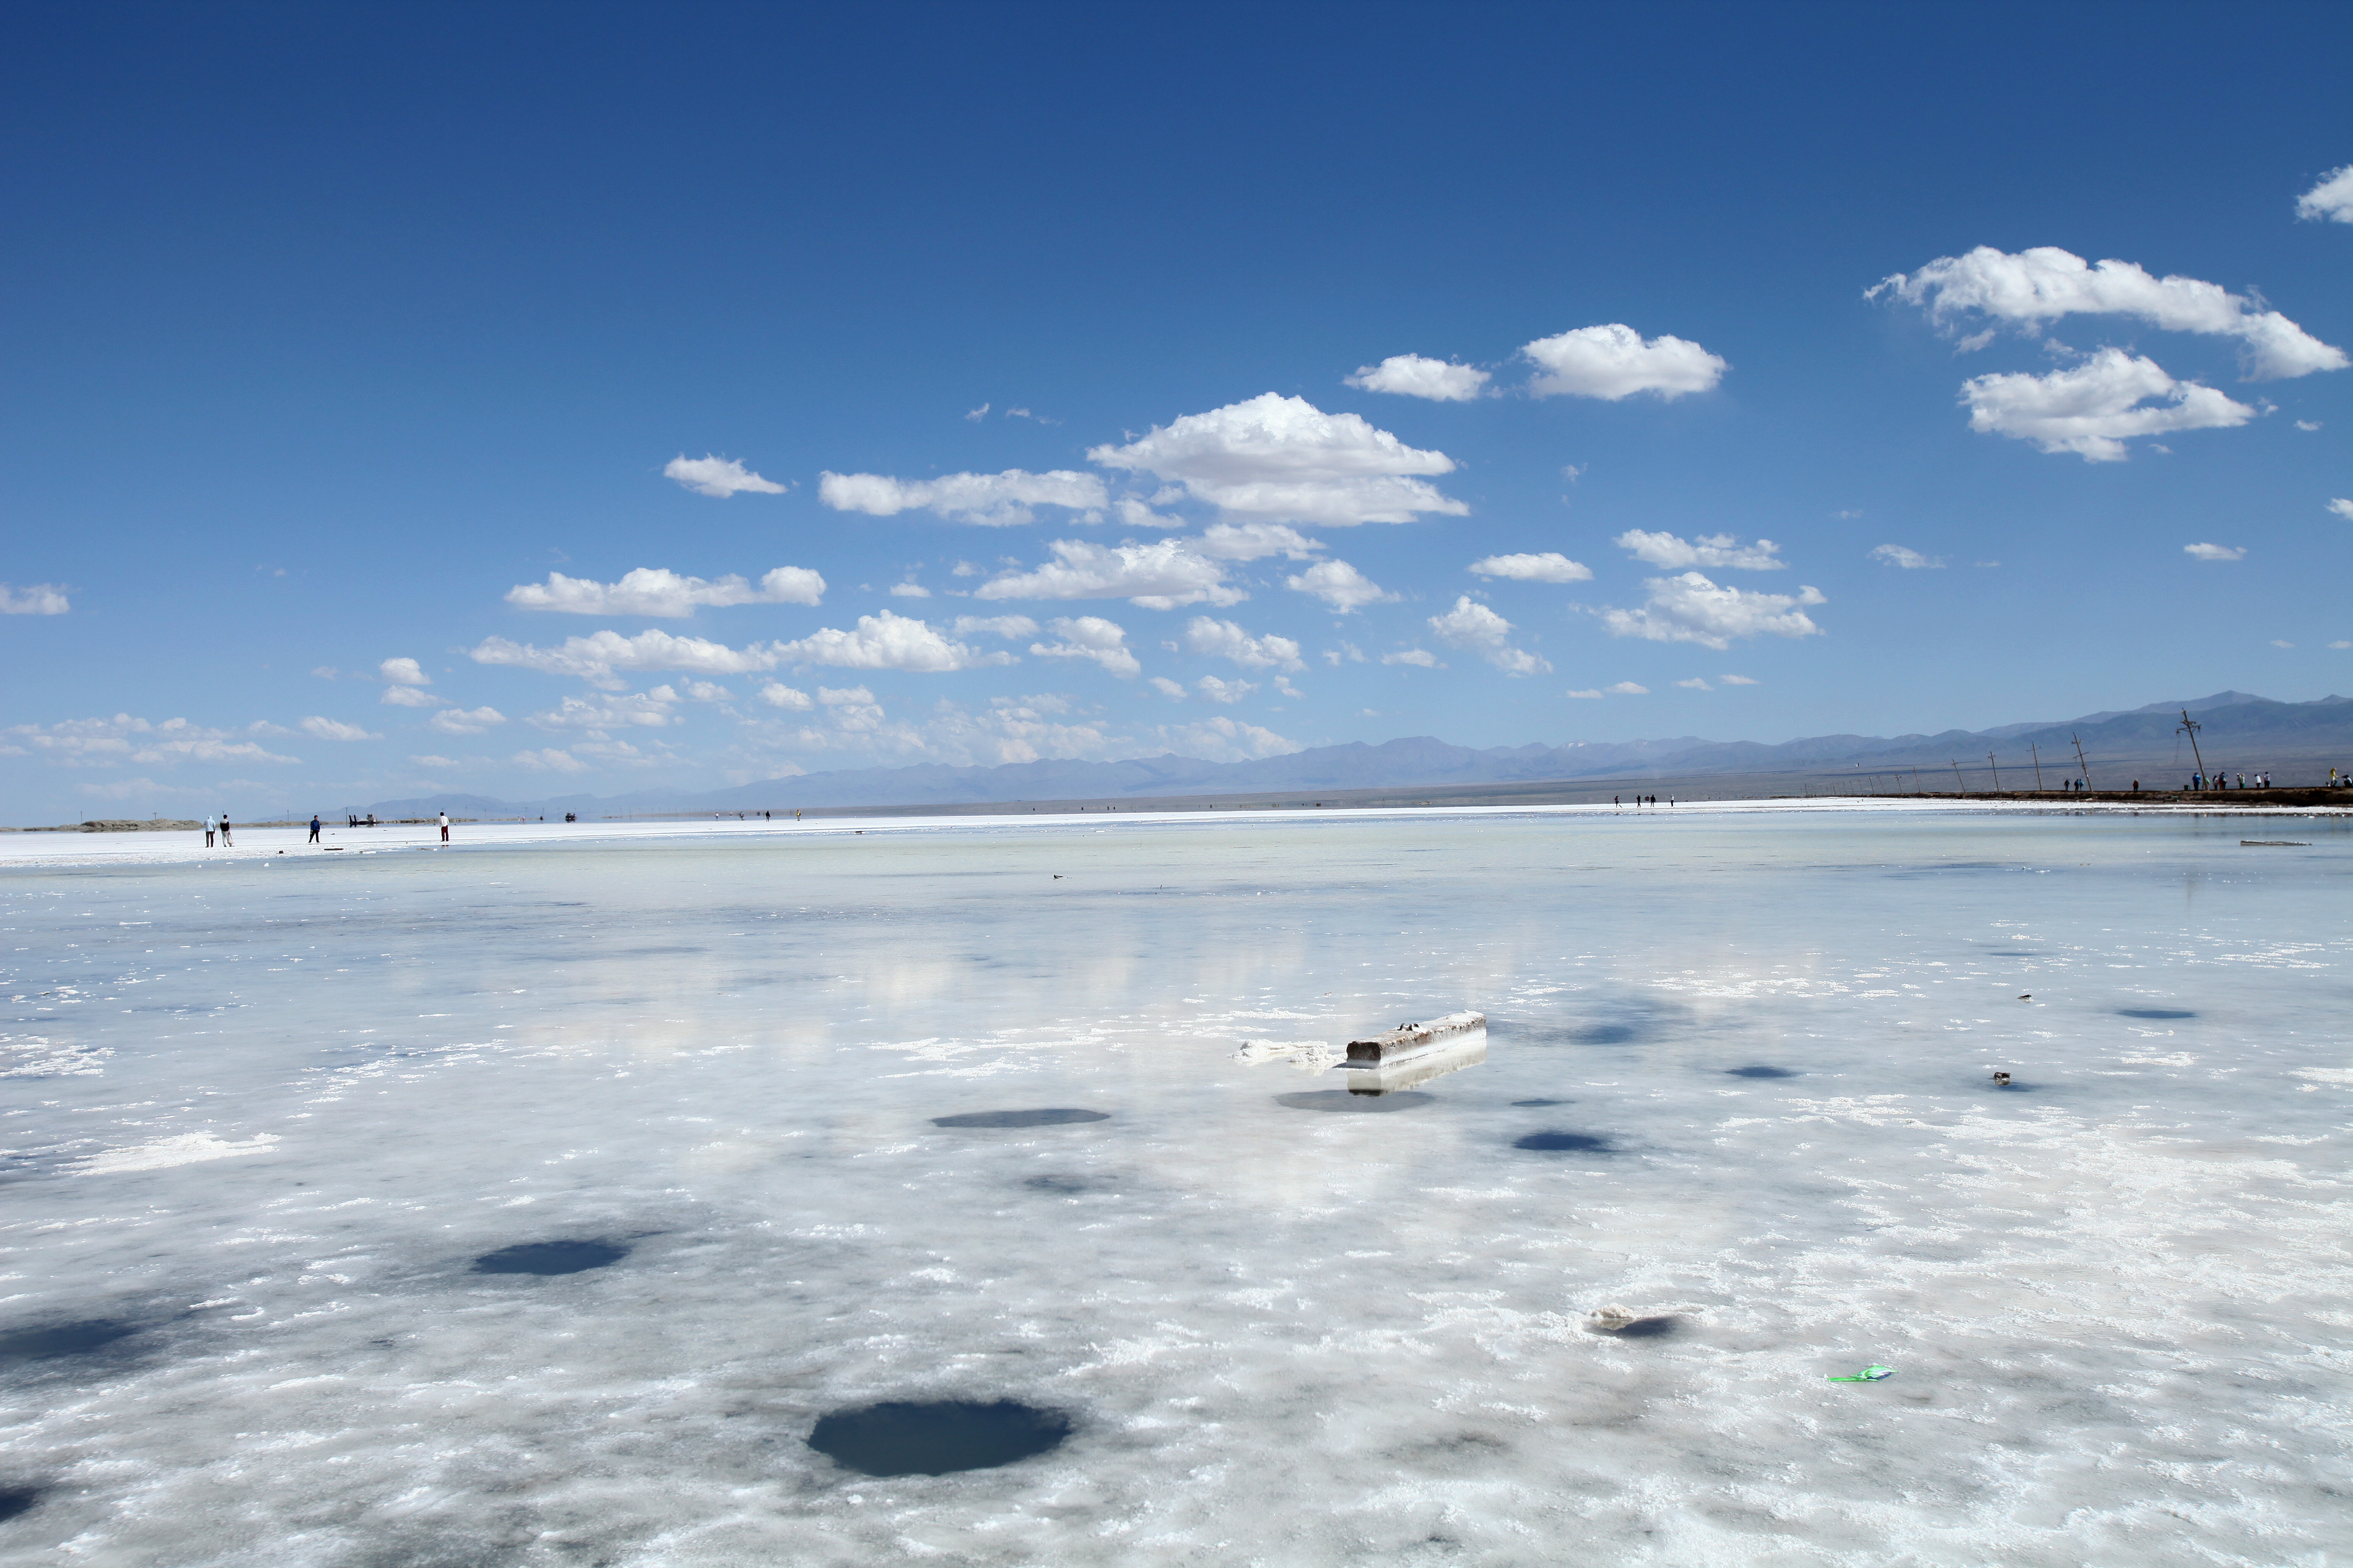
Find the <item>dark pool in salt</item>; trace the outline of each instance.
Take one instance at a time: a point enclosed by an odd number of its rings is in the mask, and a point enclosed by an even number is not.
[[[1620,1339],[1639,1339],[1664,1337],[1679,1332],[1683,1326],[1683,1319],[1671,1314],[1637,1319],[1614,1329],[1596,1326],[1595,1331]]]
[[[471,1271],[488,1274],[523,1274],[549,1276],[571,1274],[608,1266],[628,1255],[628,1247],[601,1240],[565,1240],[517,1245],[481,1255],[473,1263]]]
[[[1514,1148],[1541,1152],[1578,1152],[1609,1153],[1617,1152],[1615,1145],[1607,1136],[1563,1131],[1545,1131],[1528,1134],[1514,1142]]]
[[[1063,1194],[1078,1194],[1112,1190],[1114,1184],[1107,1180],[1079,1174],[1050,1173],[1027,1178],[1022,1184],[1035,1190]]]
[[[1333,1089],[1293,1092],[1275,1097],[1278,1103],[1294,1109],[1332,1112],[1384,1112],[1404,1110],[1430,1103],[1437,1097],[1414,1090],[1400,1090],[1383,1093]]]
[[[1020,1128],[1097,1121],[1109,1119],[1110,1113],[1075,1108],[1046,1108],[962,1113],[931,1119],[934,1125],[945,1128]]]
[[[1790,1079],[1800,1075],[1795,1071],[1765,1065],[1751,1065],[1725,1070],[1725,1075],[1754,1079]]]
[[[1573,1103],[1570,1100],[1539,1099],[1518,1100],[1510,1103],[1516,1108],[1544,1108]]]
[[[82,1354],[99,1350],[138,1332],[140,1325],[120,1320],[94,1319],[17,1330],[0,1334],[0,1365]]]
[[[2163,1009],[2124,1008],[2117,1010],[2120,1016],[2136,1018],[2159,1020],[2174,1020],[2196,1017],[2198,1013],[2189,1010]]]
[[[0,1522],[26,1513],[41,1500],[43,1493],[40,1489],[22,1487],[0,1487]]]
[[[809,1446],[848,1468],[876,1477],[943,1474],[1003,1466],[1060,1447],[1073,1427],[1071,1418],[1061,1412],[1002,1399],[996,1401],[885,1402],[821,1416],[807,1437]]]

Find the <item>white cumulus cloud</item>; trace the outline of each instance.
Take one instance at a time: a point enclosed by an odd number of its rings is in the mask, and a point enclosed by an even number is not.
[[[181,717],[156,722],[120,712],[111,718],[68,721],[47,725],[16,725],[0,732],[0,754],[30,755],[64,766],[112,767],[127,762],[143,765],[174,764],[186,762],[295,764],[299,758],[269,752],[259,743],[236,738],[236,732],[195,725]],[[290,732],[274,725],[256,723],[248,733],[284,734]]]
[[[1688,542],[1670,532],[1635,530],[1620,534],[1613,542],[1642,561],[1667,569],[1702,567],[1756,571],[1783,569],[1788,563],[1778,558],[1778,546],[1773,541],[1759,539],[1752,545],[1742,546],[1731,533],[1702,537]]]
[[[1362,366],[1344,380],[1346,385],[1370,391],[1419,397],[1438,401],[1468,401],[1477,398],[1490,378],[1489,372],[1409,353],[1388,357],[1375,366]]]
[[[1221,522],[1210,525],[1191,545],[1198,552],[1214,559],[1248,562],[1281,553],[1291,560],[1310,559],[1325,547],[1285,524],[1259,522],[1236,524]]]
[[[1219,715],[1182,726],[1163,727],[1155,732],[1168,751],[1213,762],[1256,760],[1301,751],[1301,745],[1270,730]]]
[[[1149,543],[1126,542],[1111,547],[1076,540],[1053,541],[1048,546],[1056,559],[1029,573],[1008,573],[979,586],[974,595],[982,599],[1067,599],[1124,597],[1141,607],[1164,610],[1203,603],[1227,606],[1249,596],[1226,584],[1221,564],[1192,551],[1186,540],[1170,538]]]
[[[2337,498],[2327,501],[2326,510],[2344,520],[2353,521],[2353,499]]]
[[[890,595],[914,598],[930,598],[932,595],[929,589],[913,581],[904,581],[892,585],[889,590]]]
[[[1519,353],[1539,368],[1527,385],[1535,396],[1567,395],[1617,401],[1640,393],[1656,393],[1663,401],[1714,388],[1729,368],[1727,362],[1694,342],[1666,335],[1646,341],[1630,326],[1616,323],[1581,328],[1526,343]]]
[[[1678,688],[1704,691],[1709,691],[1715,689],[1703,678],[1694,677],[1687,679],[1679,680],[1674,683]]]
[[[1482,558],[1470,563],[1469,572],[1485,576],[1541,583],[1562,584],[1590,580],[1593,574],[1588,567],[1555,551],[1537,553],[1500,554]]]
[[[442,705],[442,700],[416,687],[403,686],[390,686],[383,692],[379,700],[382,704],[415,708],[429,708]]]
[[[1141,665],[1126,647],[1124,628],[1106,619],[1092,616],[1071,618],[1058,618],[1050,623],[1049,631],[1062,641],[1033,644],[1029,650],[1032,655],[1044,658],[1087,659],[1097,663],[1113,675],[1125,679],[1140,674]]]
[[[1046,505],[1081,511],[1101,511],[1109,502],[1101,477],[1064,469],[1038,474],[1015,468],[994,474],[962,472],[925,480],[908,480],[881,475],[822,473],[818,498],[828,508],[886,517],[912,510],[927,510],[944,520],[989,526],[1015,526],[1034,521],[1033,506]]]
[[[379,676],[387,684],[406,687],[420,687],[431,684],[429,677],[424,673],[418,660],[413,658],[400,657],[385,658],[379,664]]]
[[[508,721],[496,709],[486,706],[475,710],[449,709],[436,712],[427,722],[429,727],[442,733],[453,735],[479,734]]]
[[[1718,585],[1696,571],[1672,577],[1646,580],[1651,596],[1638,610],[1605,609],[1600,614],[1611,635],[1672,642],[1689,642],[1721,650],[1733,639],[1763,635],[1799,637],[1820,633],[1803,608],[1826,603],[1825,595],[1807,585],[1796,596],[1775,595]]]
[[[813,569],[780,566],[765,574],[755,589],[744,576],[732,574],[714,580],[681,575],[670,570],[639,567],[610,584],[552,571],[546,583],[518,585],[508,592],[505,602],[528,609],[589,615],[628,615],[664,617],[689,617],[698,606],[728,606],[753,604],[819,605],[826,588],[824,578]]]
[[[556,709],[530,715],[526,721],[537,728],[550,731],[568,729],[600,731],[634,727],[659,728],[673,723],[671,707],[679,698],[666,684],[643,693],[617,694],[593,699],[566,696]]]
[[[708,675],[755,672],[772,669],[784,659],[776,649],[754,644],[739,650],[721,643],[650,629],[628,638],[609,629],[567,639],[560,647],[544,649],[493,636],[470,652],[477,663],[530,668],[551,674],[576,676],[607,688],[618,685],[617,670],[679,670]]]
[[[783,493],[786,487],[771,481],[746,468],[740,461],[708,455],[699,459],[688,459],[681,454],[665,466],[663,475],[695,493],[723,500],[738,492]]]
[[[574,773],[586,771],[589,765],[565,751],[554,747],[519,752],[511,759],[514,763],[537,771]]]
[[[1259,683],[1239,680],[1228,681],[1214,676],[1202,676],[1196,684],[1198,689],[1209,701],[1228,705],[1238,703],[1260,689]]]
[[[1490,608],[1462,595],[1452,609],[1442,615],[1430,617],[1428,623],[1434,634],[1448,644],[1474,651],[1505,673],[1514,677],[1551,672],[1551,664],[1538,656],[1510,646],[1508,639],[1513,624]]]
[[[2194,559],[2211,562],[2236,562],[2243,559],[2246,553],[2244,547],[2234,548],[2211,542],[2198,542],[2184,545],[2184,552]]]
[[[807,637],[772,646],[776,661],[860,668],[939,673],[1017,662],[1012,655],[1003,652],[981,653],[968,645],[952,640],[920,618],[902,617],[884,609],[876,616],[860,616],[854,631],[825,627]]]
[[[2073,452],[2090,461],[2118,461],[2126,458],[2125,440],[2174,431],[2237,426],[2253,418],[2256,411],[2204,384],[2176,381],[2153,361],[2108,347],[2079,365],[2042,375],[2010,374],[1982,375],[1965,382],[1961,396],[1969,407],[1971,429],[2032,441],[2044,453]]]
[[[1883,543],[1873,548],[1868,553],[1871,558],[1890,565],[1908,570],[1943,568],[1946,563],[1943,559],[1929,557],[1907,547],[1892,543]]]
[[[63,615],[69,611],[69,600],[61,586],[46,584],[29,584],[20,588],[0,582],[0,615],[34,615],[44,616]]]
[[[1339,559],[1316,563],[1301,573],[1285,576],[1285,585],[1293,591],[1312,595],[1340,614],[1351,613],[1364,605],[1396,601],[1399,595],[1382,589],[1351,564]]]
[[[1760,685],[1758,680],[1745,676],[1734,674],[1726,674],[1720,678],[1725,685],[1742,687]]]
[[[958,637],[984,633],[1008,638],[1033,636],[1039,631],[1037,623],[1026,616],[1011,615],[1003,616],[984,617],[965,616],[957,617],[950,628]]]
[[[2179,276],[2154,277],[2136,264],[2112,259],[2091,263],[2063,249],[2043,246],[2011,255],[1982,245],[1960,258],[1938,258],[1911,274],[1894,274],[1871,289],[1924,307],[1937,325],[1950,329],[1956,317],[1972,313],[2034,331],[2068,314],[2121,314],[2165,330],[2234,337],[2245,345],[2247,379],[2291,378],[2347,366],[2346,353],[2313,338],[2286,317],[2210,282]]]
[[[1443,668],[1437,657],[1425,649],[1413,648],[1383,655],[1379,661],[1384,665],[1397,665],[1424,668]]]
[[[364,727],[343,722],[321,716],[310,716],[301,721],[301,729],[317,738],[341,742],[352,742],[383,739],[382,734],[365,731]]]
[[[2353,224],[2353,164],[2329,171],[2311,190],[2298,196],[2295,208],[2298,218],[2331,220]]]
[[[1605,689],[1609,693],[1620,695],[1650,695],[1650,689],[1631,680],[1623,680]]]
[[[1149,679],[1148,684],[1173,700],[1184,700],[1187,695],[1186,689],[1179,682],[1166,677],[1155,676]]]
[[[1299,643],[1273,633],[1256,637],[1232,621],[1221,621],[1206,616],[1194,617],[1186,627],[1183,643],[1187,651],[1201,656],[1225,658],[1247,668],[1279,668],[1289,673],[1304,669]]]
[[[769,681],[761,688],[757,697],[763,703],[790,711],[811,711],[814,705],[807,693],[779,682]]]
[[[1568,689],[1564,694],[1567,698],[1577,700],[1603,700],[1604,692],[1598,689]]]
[[[1440,493],[1421,477],[1452,472],[1456,464],[1442,453],[1415,449],[1354,414],[1326,414],[1303,399],[1267,393],[1254,399],[1182,417],[1124,446],[1103,445],[1089,449],[1088,459],[1104,467],[1151,474],[1182,486],[1184,492],[1234,517],[1332,526],[1411,521],[1419,513],[1466,514],[1467,506]]]

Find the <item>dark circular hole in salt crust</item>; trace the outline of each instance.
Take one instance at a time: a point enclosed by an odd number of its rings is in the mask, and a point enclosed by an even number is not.
[[[1725,1075],[1755,1079],[1791,1079],[1801,1075],[1794,1071],[1766,1065],[1752,1065],[1725,1070]]]
[[[480,1256],[474,1262],[471,1271],[488,1274],[522,1274],[550,1276],[577,1273],[614,1264],[628,1255],[630,1247],[601,1240],[569,1240],[513,1246]]]
[[[1599,1329],[1596,1331],[1608,1333],[1613,1338],[1638,1339],[1665,1337],[1678,1332],[1683,1325],[1682,1318],[1672,1315],[1662,1315],[1634,1320],[1615,1330]]]
[[[0,1335],[0,1363],[49,1359],[91,1352],[138,1332],[139,1325],[117,1320],[100,1319],[73,1321],[44,1327],[21,1329]]]
[[[934,1125],[948,1128],[1019,1128],[1097,1121],[1110,1119],[1110,1113],[1073,1108],[1049,1108],[965,1113],[931,1119]]]
[[[1065,1173],[1047,1173],[1027,1178],[1023,1184],[1026,1187],[1045,1192],[1066,1194],[1078,1194],[1110,1189],[1108,1183],[1083,1175]]]
[[[1617,1152],[1611,1141],[1605,1136],[1562,1131],[1545,1131],[1528,1134],[1515,1141],[1514,1146],[1518,1149],[1541,1152],[1578,1152],[1609,1153]]]
[[[0,1487],[0,1522],[17,1517],[28,1511],[38,1503],[44,1494],[40,1488]]]
[[[2191,1010],[2126,1008],[2117,1010],[2120,1016],[2136,1018],[2163,1020],[2193,1018],[2199,1015]]]
[[[1073,1427],[1071,1418],[1061,1412],[1007,1400],[991,1401],[887,1402],[825,1415],[815,1424],[807,1442],[847,1468],[877,1477],[942,1474],[1004,1466],[1060,1446]]]
[[[1387,1112],[1409,1110],[1432,1102],[1436,1096],[1413,1090],[1371,1093],[1334,1089],[1288,1093],[1275,1097],[1278,1103],[1293,1109],[1331,1112]]]
[[[1544,1108],[1573,1103],[1571,1100],[1550,1099],[1530,1099],[1510,1102],[1514,1108]]]

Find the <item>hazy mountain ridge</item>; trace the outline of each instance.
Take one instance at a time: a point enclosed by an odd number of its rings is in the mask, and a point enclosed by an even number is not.
[[[2031,779],[2037,751],[2047,781],[2075,774],[2073,741],[2079,739],[2096,773],[2128,766],[2153,784],[2181,782],[2158,773],[2179,745],[2179,711],[2187,707],[2204,727],[2198,737],[2210,766],[2255,768],[2339,750],[2353,764],[2353,700],[2336,696],[2294,704],[2227,690],[2201,700],[2164,702],[2062,721],[1889,737],[1841,734],[1808,737],[1775,744],[1684,738],[1471,749],[1425,736],[1322,747],[1250,762],[1222,763],[1169,754],[1105,763],[1058,759],[985,767],[930,763],[819,773],[707,792],[653,790],[602,798],[583,795],[520,804],[471,795],[443,795],[351,808],[390,817],[447,810],[478,816],[724,811],[849,805],[909,805],[1419,786],[1678,774],[1817,772],[1828,767],[1919,773],[1925,788],[1939,787],[1928,772],[1959,765],[1973,774],[1968,787],[1984,788],[1989,750],[2000,768]]]

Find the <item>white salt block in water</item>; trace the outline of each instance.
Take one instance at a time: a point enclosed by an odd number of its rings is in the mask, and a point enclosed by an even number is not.
[[[1346,1047],[1346,1063],[1351,1068],[1387,1067],[1484,1037],[1488,1020],[1482,1013],[1467,1011],[1451,1014],[1420,1024],[1409,1023],[1367,1040],[1351,1040]]]

